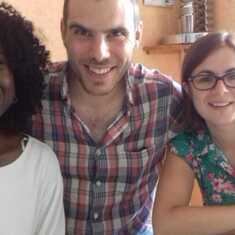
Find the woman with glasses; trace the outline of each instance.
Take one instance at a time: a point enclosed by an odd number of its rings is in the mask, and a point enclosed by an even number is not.
[[[234,34],[226,33],[212,33],[200,39],[190,48],[185,57],[182,70],[182,79],[184,99],[184,106],[185,120],[184,127],[185,131],[174,138],[171,142],[163,170],[160,178],[153,216],[154,227],[156,234],[163,235],[196,235],[235,234],[235,38]],[[204,206],[200,207],[194,207],[190,206],[190,201],[195,177],[197,180],[201,190]]]

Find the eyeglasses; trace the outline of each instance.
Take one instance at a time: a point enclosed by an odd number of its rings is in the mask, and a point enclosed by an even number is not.
[[[235,68],[233,68],[228,70],[221,76],[216,75],[214,72],[210,71],[203,71],[198,74],[194,75],[191,76],[188,80],[188,81],[192,82],[193,85],[195,89],[200,90],[209,90],[214,88],[219,80],[222,80],[225,86],[231,88],[235,88]]]

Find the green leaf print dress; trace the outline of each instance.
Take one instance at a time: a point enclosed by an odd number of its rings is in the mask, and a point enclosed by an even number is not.
[[[185,160],[192,169],[198,181],[202,194],[204,205],[224,205],[235,204],[235,169],[231,165],[229,161],[224,154],[213,141],[208,131],[203,131],[196,133],[188,132],[184,132],[178,135],[171,141],[170,146],[170,151],[178,155]]]

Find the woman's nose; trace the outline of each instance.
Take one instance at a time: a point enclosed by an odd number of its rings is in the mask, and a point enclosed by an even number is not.
[[[216,85],[213,89],[214,92],[222,94],[226,92],[228,92],[228,87],[225,85],[224,80],[217,80],[217,81]]]

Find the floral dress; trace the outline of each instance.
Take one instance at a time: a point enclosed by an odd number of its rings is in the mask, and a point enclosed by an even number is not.
[[[231,165],[229,161],[224,154],[212,140],[208,131],[194,133],[184,132],[178,135],[172,140],[170,144],[170,148],[171,152],[175,153],[185,160],[192,169],[198,181],[202,194],[204,205],[224,205],[235,204],[235,169]]]

